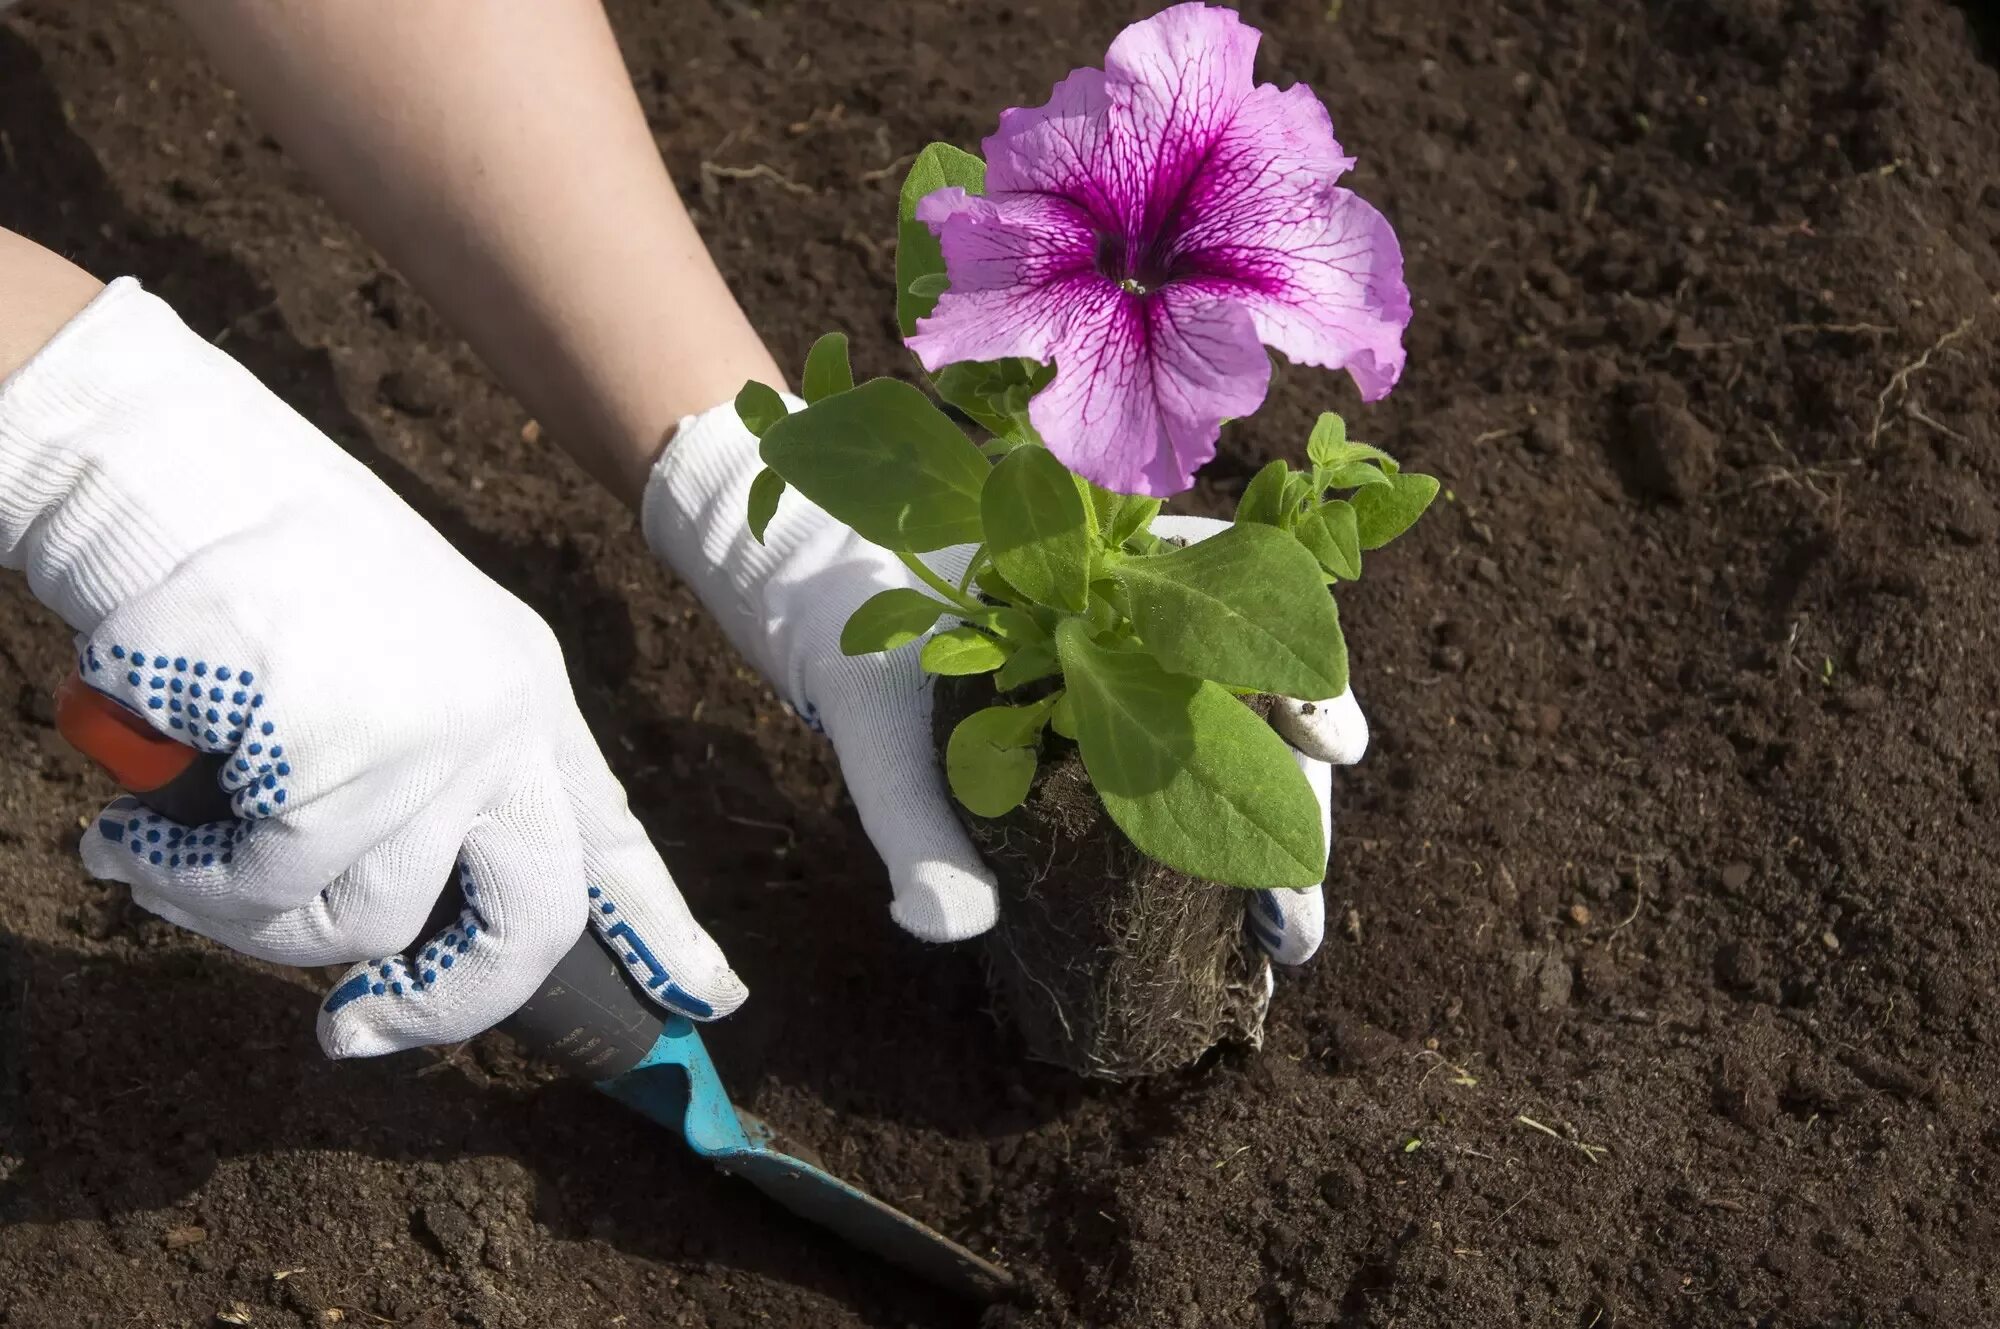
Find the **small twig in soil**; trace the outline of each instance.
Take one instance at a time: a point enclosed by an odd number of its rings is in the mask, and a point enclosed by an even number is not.
[[[1462,1087],[1476,1087],[1479,1081],[1465,1068],[1451,1062],[1440,1053],[1430,1049],[1423,1049],[1412,1055],[1412,1059],[1431,1058],[1432,1062],[1420,1079],[1415,1091],[1420,1094],[1427,1080],[1440,1069],[1449,1068],[1455,1074],[1449,1082]]]
[[[723,818],[732,823],[750,828],[770,831],[783,835],[789,844],[796,843],[796,833],[792,828],[784,824],[725,813]]]
[[[1213,1165],[1215,1170],[1220,1170],[1233,1160],[1251,1149],[1251,1145],[1243,1145]]]
[[[1912,418],[1961,443],[1970,443],[1966,436],[1937,421],[1913,404],[1906,404],[1904,410]]]
[[[699,164],[699,172],[705,187],[716,179],[740,180],[767,179],[794,194],[811,197],[816,191],[790,178],[766,163],[759,162],[747,167],[724,166],[704,159]]]
[[[1917,357],[1896,370],[1877,397],[1873,419],[1866,444],[1871,449],[1876,446],[1886,422],[1892,396],[1900,390],[1907,402],[1910,381],[1917,374],[1928,368],[1932,357],[1962,337],[1974,326],[1979,316],[1975,314],[1964,319],[1957,326],[1943,334]],[[1996,295],[1991,303],[2000,303],[2000,295]]]
[[[907,153],[893,160],[885,166],[862,173],[858,178],[863,182],[873,182],[885,179],[902,170],[915,160],[917,153]]]
[[[1606,1147],[1593,1145],[1569,1138],[1556,1130],[1523,1114],[1516,1114],[1516,1122],[1578,1149],[1593,1163],[1600,1162],[1599,1155],[1609,1152]]]

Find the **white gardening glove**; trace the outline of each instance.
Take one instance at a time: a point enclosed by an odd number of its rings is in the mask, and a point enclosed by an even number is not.
[[[842,626],[859,605],[883,589],[922,587],[895,556],[861,538],[794,490],[786,491],[760,545],[748,529],[748,493],[761,464],[757,442],[726,403],[684,421],[653,472],[644,500],[644,528],[651,547],[714,612],[730,638],[790,706],[831,740],[864,828],[889,871],[894,921],[921,939],[942,943],[972,937],[992,927],[998,910],[993,876],[972,845],[953,810],[938,762],[931,722],[933,679],[918,666],[923,639],[887,653],[847,657],[838,648]],[[1309,709],[1290,703],[1280,717],[1281,733],[1314,755],[1300,758],[1330,828],[1330,761],[1357,761],[1366,745],[1366,726],[1350,695]],[[1253,934],[1280,963],[1300,963],[1315,951],[1323,933],[1324,906],[1317,890],[1261,892],[1251,913]],[[1153,528],[1163,535],[1202,539],[1225,525],[1198,518],[1162,518]],[[937,574],[956,582],[973,551],[963,546],[925,556]]]
[[[110,805],[83,838],[84,863],[94,875],[127,883],[143,908],[258,958],[299,966],[358,962],[321,1008],[318,1036],[331,1057],[463,1040],[508,1016],[532,993],[591,920],[656,1000],[701,1019],[729,1013],[747,994],[712,940],[696,925],[577,712],[556,641],[539,617],[468,563],[379,480],[128,279],[112,285],[0,388],[0,564],[27,572],[34,594],[75,629],[82,678],[175,739],[228,757],[222,772],[237,818],[192,828],[161,819],[127,798]],[[467,904],[457,925],[430,939],[417,934],[454,871]]]

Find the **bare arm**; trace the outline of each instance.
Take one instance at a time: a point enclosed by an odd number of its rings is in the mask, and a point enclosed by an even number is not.
[[[97,294],[103,284],[58,255],[13,232],[0,227],[0,379],[4,379],[28,359]]]
[[[728,399],[749,377],[777,383],[783,378],[717,271],[664,170],[603,11],[596,0],[539,0],[532,4],[496,4],[486,0],[178,0],[176,6],[213,61],[329,197],[449,321],[584,467],[634,507],[652,463],[678,418]]]

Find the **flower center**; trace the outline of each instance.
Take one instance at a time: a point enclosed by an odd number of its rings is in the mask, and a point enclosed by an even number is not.
[[[1172,274],[1162,264],[1147,261],[1147,255],[1134,256],[1121,236],[1100,232],[1096,243],[1095,266],[1099,274],[1113,281],[1126,293],[1138,296],[1146,296],[1158,290],[1171,279]]]

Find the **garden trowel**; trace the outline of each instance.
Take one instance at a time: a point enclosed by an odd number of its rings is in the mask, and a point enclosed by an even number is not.
[[[681,1137],[699,1156],[753,1185],[796,1214],[831,1230],[849,1242],[950,1291],[981,1299],[994,1299],[1012,1286],[1011,1274],[911,1217],[777,1145],[768,1126],[733,1107],[695,1025],[644,996],[595,931],[587,928],[533,997],[500,1027],[540,1058],[580,1078]],[[121,786],[162,815],[188,826],[228,820],[235,816],[216,775],[224,758],[175,743],[118,702],[71,675],[56,692],[56,725],[65,739],[107,771]],[[430,936],[460,918],[461,901],[456,884],[448,884],[422,936]],[[640,963],[650,963],[643,946],[630,947]]]

